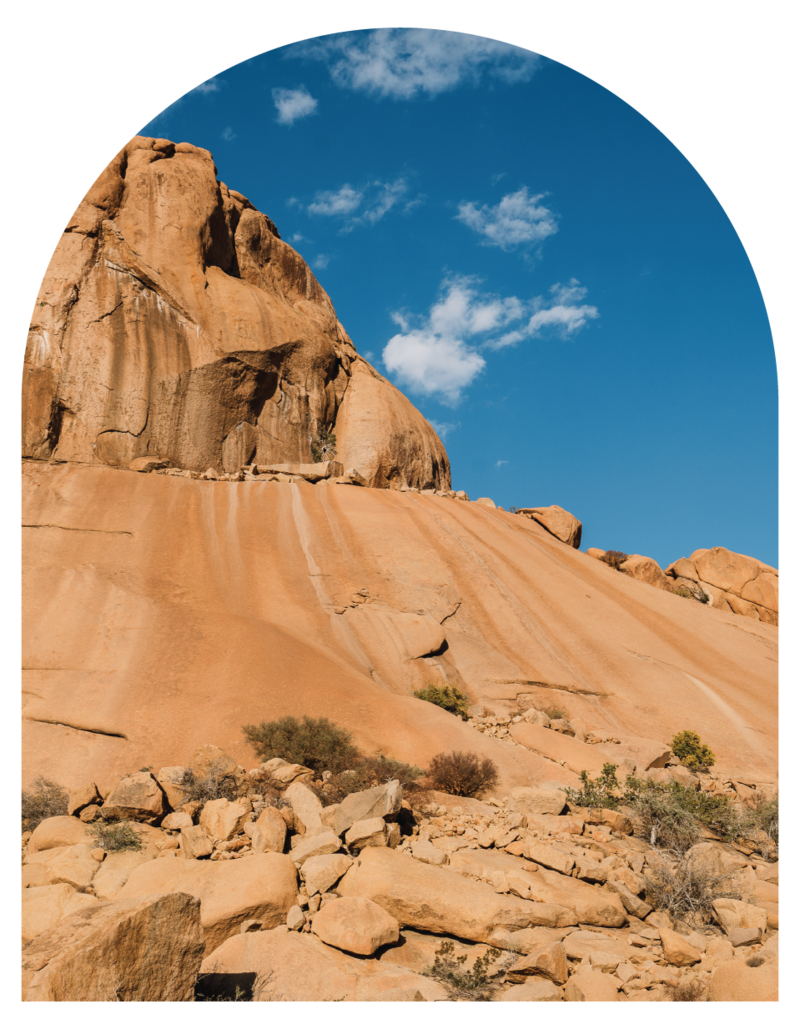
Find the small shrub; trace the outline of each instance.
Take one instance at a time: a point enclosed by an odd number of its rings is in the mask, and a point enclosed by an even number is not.
[[[311,787],[326,804],[339,803],[348,795],[395,780],[399,781],[406,791],[413,788],[417,780],[425,776],[425,771],[417,766],[407,764],[378,754],[370,757],[362,758],[355,767],[335,774],[320,786],[315,784]]]
[[[709,998],[707,986],[699,978],[683,978],[676,986],[668,987],[667,990],[668,1000],[674,1002],[707,1002]]]
[[[300,720],[292,716],[287,716],[278,720],[243,727],[244,734],[263,762],[278,756],[290,762],[304,765],[319,773],[326,769],[336,773],[355,766],[361,758],[361,754],[353,744],[351,733],[324,717],[316,718],[305,716]]]
[[[715,756],[708,746],[701,743],[699,736],[693,732],[686,730],[677,734],[672,741],[672,750],[684,766],[693,771],[706,771],[715,763]]]
[[[501,966],[493,970],[492,967],[502,955],[501,951],[495,948],[490,948],[483,957],[477,957],[470,969],[466,968],[467,954],[453,958],[454,942],[449,940],[443,942],[435,953],[433,965],[425,968],[422,973],[440,982],[448,991],[451,1000],[488,1001],[492,1000],[493,987],[492,980],[506,971],[509,966],[508,958]],[[510,963],[513,963],[516,956],[512,956]]]
[[[675,851],[661,851],[644,875],[647,900],[658,910],[667,910],[673,918],[682,920],[693,926],[702,926],[711,918],[713,901],[722,898],[741,899],[741,893],[736,884],[736,872],[713,874],[703,862],[695,857]]]
[[[542,709],[549,719],[553,720],[566,719],[567,715],[565,711],[556,704],[552,704]]]
[[[435,788],[453,795],[470,797],[475,796],[479,791],[493,789],[498,783],[498,770],[494,762],[488,758],[481,758],[476,754],[455,751],[448,754],[440,753],[432,759],[428,775]]]
[[[130,850],[142,850],[142,835],[127,821],[114,822],[100,819],[91,824],[89,834],[96,847],[100,847],[108,852],[116,852]]]
[[[759,955],[751,955],[746,961],[746,965],[750,967],[759,967],[764,964],[766,960],[763,956]]]
[[[211,764],[204,774],[198,774],[192,768],[186,771],[179,785],[184,792],[185,802],[192,801],[204,802],[221,799],[234,800],[242,794],[242,787],[234,774],[227,770],[225,762],[219,761]]]
[[[580,789],[568,787],[566,791],[568,801],[572,804],[585,807],[603,807],[614,810],[619,807],[620,800],[614,791],[620,789],[620,785],[616,776],[617,765],[608,762],[603,765],[602,773],[594,780],[590,779],[587,770],[582,770],[580,774],[581,785]]]
[[[311,439],[310,446],[312,457],[314,462],[323,462],[333,460],[336,454],[336,435],[331,431],[323,428],[317,435]]]
[[[685,808],[673,793],[657,791],[648,791],[638,795],[631,805],[637,835],[649,840],[651,846],[664,848],[683,853],[696,844],[700,837],[700,828],[697,818]]]
[[[620,570],[620,566],[631,556],[621,551],[611,550],[607,550],[600,560],[616,570]]]
[[[777,796],[759,804],[756,808],[743,814],[739,820],[738,833],[741,837],[751,839],[758,844],[763,857],[770,857],[773,851],[777,852],[779,844],[779,805]]]
[[[427,688],[415,691],[414,696],[419,699],[436,705],[449,712],[459,716],[464,720],[468,719],[467,709],[468,701],[467,695],[453,685],[438,686],[430,683]]]
[[[22,790],[21,817],[22,831],[33,831],[44,819],[67,814],[68,792],[65,788],[42,776],[38,776],[28,791]]]

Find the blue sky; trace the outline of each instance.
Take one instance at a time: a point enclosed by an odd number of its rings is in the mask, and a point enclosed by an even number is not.
[[[410,397],[441,433],[451,460],[454,486],[508,507],[561,504],[584,522],[583,544],[647,554],[664,565],[700,547],[722,545],[777,565],[777,385],[770,329],[755,276],[730,221],[693,167],[646,119],[607,90],[561,64],[478,37],[418,30],[380,31],[325,37],[266,53],[227,70],[184,96],[140,131],[206,147],[214,154],[220,178],[263,210],[312,266],[358,349]]]

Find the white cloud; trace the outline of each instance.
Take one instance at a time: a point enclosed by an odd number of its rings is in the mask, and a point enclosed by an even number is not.
[[[315,257],[313,263],[314,267],[318,269],[323,270],[328,266],[330,260],[330,256],[326,254],[320,254]]]
[[[434,95],[454,88],[463,82],[478,84],[484,74],[507,83],[529,81],[542,59],[531,52],[495,40],[460,33],[422,29],[385,29],[333,36],[306,45],[291,55],[326,61],[334,82],[343,87],[366,92],[379,97],[409,99],[419,94]]]
[[[507,194],[494,208],[487,205],[478,207],[472,202],[462,202],[459,206],[459,214],[455,217],[483,237],[482,244],[509,250],[520,245],[537,243],[558,231],[557,219],[548,208],[538,203],[546,194],[529,196],[527,187],[522,187],[518,192]]]
[[[510,463],[509,462],[508,460],[497,460],[495,463],[495,468],[499,468]]]
[[[302,234],[298,233],[294,233],[291,239],[291,243],[297,243],[301,242],[306,238]]]
[[[429,423],[434,429],[440,438],[440,439],[444,440],[450,432],[460,427],[460,423],[445,422],[441,422],[433,419],[429,419]]]
[[[462,394],[485,368],[487,362],[479,351],[498,349],[540,336],[548,329],[565,338],[575,333],[598,314],[596,307],[579,303],[587,292],[574,278],[567,286],[557,283],[551,287],[549,299],[539,296],[528,301],[481,292],[479,280],[469,277],[452,277],[442,282],[439,296],[425,317],[420,319],[403,312],[393,312],[391,317],[401,331],[390,339],[383,350],[383,360],[388,372],[397,376],[400,383],[414,392],[437,398],[451,407],[460,403]]]
[[[307,213],[312,216],[338,217],[346,222],[345,228],[346,232],[359,224],[374,224],[381,220],[389,211],[404,200],[409,190],[407,179],[402,175],[389,182],[375,180],[357,188],[346,183],[337,190],[318,191],[313,200],[306,208]],[[404,211],[408,211],[422,201],[412,200],[404,204]]]
[[[280,124],[292,125],[298,119],[309,116],[315,113],[319,102],[312,97],[304,85],[296,89],[280,88],[272,88],[272,95],[278,114],[276,121]]]
[[[229,142],[237,138],[237,135],[230,126],[226,126],[221,135],[223,140]]]
[[[188,97],[199,94],[218,93],[221,80],[213,74],[201,82],[197,82],[187,90],[145,121],[142,130],[147,126],[152,126],[155,121],[161,122],[179,106]]]

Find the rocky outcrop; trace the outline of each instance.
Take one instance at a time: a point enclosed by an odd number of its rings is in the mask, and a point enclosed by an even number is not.
[[[582,533],[582,523],[569,512],[557,505],[550,505],[549,507],[529,508],[518,508],[516,513],[526,516],[536,521],[557,538],[568,545],[577,549],[580,545]]]
[[[668,566],[665,573],[676,585],[691,588],[699,585],[710,598],[713,607],[777,625],[779,608],[779,575],[778,570],[754,558],[736,553],[721,547],[697,550],[688,558],[682,558]]]
[[[128,467],[132,461],[153,460],[194,472],[237,473],[245,463],[311,463],[311,442],[320,432],[335,431],[346,468],[355,467],[369,485],[449,489],[449,464],[441,441],[416,408],[357,354],[328,297],[300,255],[282,240],[274,224],[241,194],[218,181],[211,153],[190,144],[135,136],[105,169],[74,213],[50,262],[34,311],[26,354],[23,390],[23,455],[37,459]]]

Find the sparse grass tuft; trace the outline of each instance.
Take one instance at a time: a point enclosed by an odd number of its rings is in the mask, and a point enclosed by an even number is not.
[[[425,968],[422,973],[439,982],[447,988],[451,1000],[490,1001],[495,988],[492,980],[504,973],[517,956],[507,956],[505,961],[496,969],[491,968],[503,955],[501,951],[495,948],[489,949],[483,957],[477,957],[470,969],[466,968],[467,954],[454,958],[454,941],[448,940],[443,942],[435,953],[433,965]]]
[[[736,880],[737,872],[714,874],[700,858],[677,851],[662,850],[644,874],[647,900],[658,910],[667,910],[673,918],[680,919],[693,926],[704,926],[713,916],[712,901],[722,898],[742,899]]]
[[[620,566],[627,560],[630,555],[621,551],[611,550],[607,550],[600,560],[616,570],[620,570]]]
[[[197,801],[204,803],[213,800],[223,799],[234,800],[242,794],[242,787],[233,772],[228,771],[225,762],[219,761],[211,764],[204,774],[199,774],[192,769],[188,769],[179,785],[184,792],[185,798],[184,802]]]
[[[708,995],[708,988],[699,978],[685,978],[679,982],[676,986],[668,987],[667,994],[670,1001],[677,1002],[707,1002],[709,998]]]
[[[590,779],[587,770],[582,770],[580,774],[581,786],[579,790],[568,786],[566,790],[568,802],[577,806],[606,808],[616,810],[620,804],[620,799],[615,792],[621,788],[616,775],[616,765],[607,761],[603,767],[601,774],[594,780]]]
[[[483,790],[489,790],[495,787],[498,781],[498,768],[490,758],[480,758],[477,754],[454,751],[448,754],[440,753],[432,759],[428,775],[434,787],[452,795],[471,797]]]
[[[142,836],[128,821],[113,822],[102,819],[92,822],[88,832],[96,847],[100,847],[108,852],[137,851],[142,849]]]
[[[48,818],[67,814],[68,792],[65,788],[40,775],[32,784],[28,791],[22,790],[21,817],[22,831],[32,831],[43,821]]]

